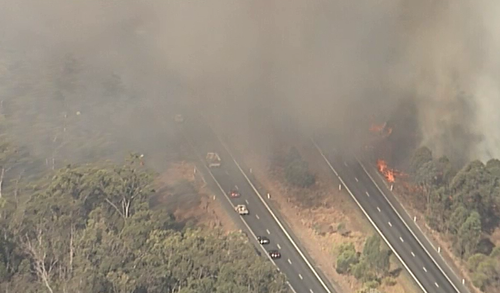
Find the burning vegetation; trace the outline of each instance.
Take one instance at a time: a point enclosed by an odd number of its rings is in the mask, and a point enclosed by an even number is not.
[[[387,126],[387,122],[386,122],[382,124],[372,124],[370,128],[370,131],[375,133],[385,138],[389,137],[392,133],[392,128]]]
[[[393,170],[388,167],[386,162],[383,160],[379,159],[378,161],[377,159],[377,165],[378,169],[390,183],[393,183],[395,180],[395,174]]]
[[[405,174],[394,169],[388,167],[387,162],[381,159],[377,159],[377,167],[380,173],[386,178],[388,182],[393,183],[395,182],[396,177],[401,177],[405,176]]]

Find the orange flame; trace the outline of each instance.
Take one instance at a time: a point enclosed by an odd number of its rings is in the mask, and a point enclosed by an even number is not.
[[[378,169],[390,183],[396,182],[395,181],[395,174],[394,170],[390,169],[387,165],[387,164],[384,160],[378,159],[377,162]]]
[[[384,137],[389,137],[392,133],[393,129],[387,126],[387,122],[386,122],[382,124],[372,124],[370,128],[370,131],[378,134]]]
[[[372,124],[370,128],[370,131],[374,132],[379,133],[384,130],[385,126],[385,124],[380,125]]]

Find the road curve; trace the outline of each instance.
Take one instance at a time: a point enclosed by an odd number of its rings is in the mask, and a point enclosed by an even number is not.
[[[385,193],[364,165],[353,155],[336,151],[327,153],[322,150],[327,149],[319,145],[313,140],[314,144],[329,167],[358,205],[374,227],[395,254],[423,292],[430,293],[465,293],[469,292],[445,264],[443,259],[434,257],[423,242],[428,242],[424,237],[418,237],[389,200]]]
[[[293,291],[300,293],[330,293],[337,292],[326,280],[321,272],[313,265],[293,234],[282,221],[278,213],[267,203],[267,199],[257,187],[247,173],[228,148],[219,138],[205,121],[195,116],[187,116],[183,124],[179,124],[180,131],[186,140],[189,147],[199,161],[204,165],[198,169],[204,173],[208,181],[212,181],[213,190],[218,190],[217,197],[233,218],[240,218],[243,230],[248,231],[252,242],[258,249],[267,255],[269,250],[279,250],[283,258],[276,260],[272,260],[279,270],[286,275]],[[205,153],[213,151],[218,153],[222,161],[222,167],[209,169],[204,162]],[[233,207],[239,204],[246,204],[251,214],[245,216],[238,216]],[[255,236],[265,236],[272,240],[270,244],[262,246],[256,241]],[[227,193],[236,186],[242,195],[238,198],[228,198]]]

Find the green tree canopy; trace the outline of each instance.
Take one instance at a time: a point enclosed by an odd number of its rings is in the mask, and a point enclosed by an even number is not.
[[[269,261],[257,255],[254,249],[240,233],[224,234],[220,231],[183,227],[176,222],[173,216],[160,209],[151,210],[147,203],[154,191],[151,187],[153,176],[132,157],[130,161],[120,165],[107,164],[71,166],[58,170],[34,185],[31,198],[25,207],[19,227],[4,225],[9,219],[0,221],[1,226],[6,228],[0,240],[0,288],[4,291],[33,293],[37,292],[134,292],[138,293],[199,292],[214,293],[221,292],[288,292],[286,280]]]

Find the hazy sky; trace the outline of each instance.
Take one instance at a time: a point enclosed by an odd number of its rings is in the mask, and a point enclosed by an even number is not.
[[[102,99],[113,109],[113,102],[102,95],[102,81],[114,74],[120,77],[128,93],[133,93],[137,98],[116,103],[114,122],[123,126],[108,129],[124,135],[129,130],[142,134],[143,143],[153,136],[158,141],[159,130],[149,123],[138,123],[148,114],[139,111],[131,119],[132,108],[140,106],[158,111],[157,115],[174,100],[189,99],[206,102],[225,112],[237,111],[245,127],[252,127],[250,122],[259,116],[272,115],[274,123],[287,123],[292,120],[305,132],[328,128],[335,129],[346,128],[351,132],[368,129],[371,122],[387,121],[401,100],[412,99],[416,105],[423,142],[439,154],[452,153],[484,159],[500,156],[499,116],[496,110],[500,108],[499,77],[500,22],[496,16],[500,14],[500,2],[491,0],[462,0],[458,1],[362,0],[353,1],[327,0],[297,1],[231,0],[191,1],[127,1],[2,0],[0,4],[0,61],[4,68],[13,69],[19,63],[24,65],[9,75],[8,83],[39,84],[25,94],[44,100],[38,114],[59,115],[62,110],[56,107],[50,91],[42,95],[35,88],[65,76],[58,68],[62,68],[70,55],[77,60],[83,71],[75,74],[80,87],[72,102],[67,102],[66,108],[85,108],[89,118],[87,127],[96,131],[110,122],[108,114],[90,115]],[[7,99],[15,98],[15,92],[9,91]]]

